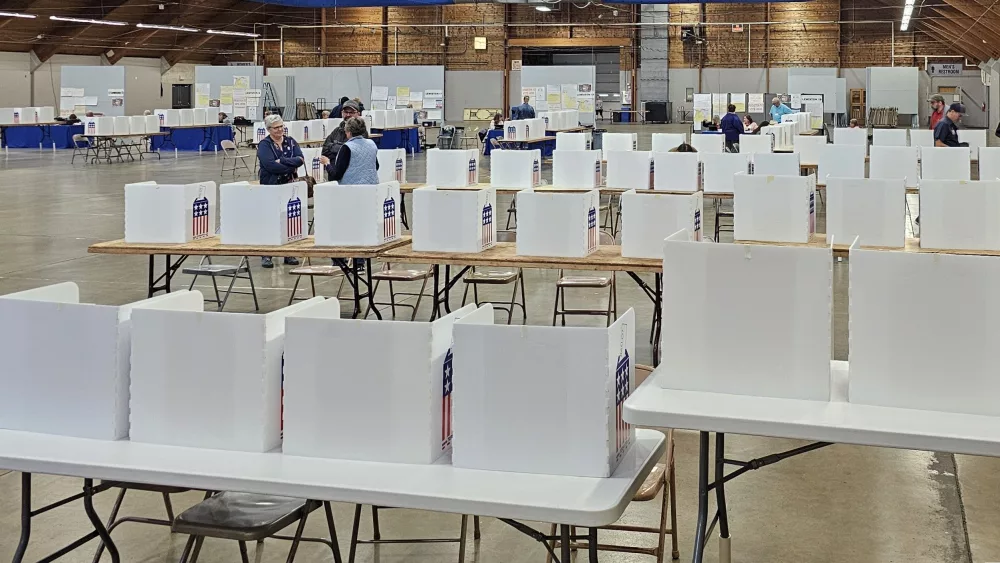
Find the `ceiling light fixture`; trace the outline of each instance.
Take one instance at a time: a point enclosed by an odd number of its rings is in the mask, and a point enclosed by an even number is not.
[[[223,35],[249,37],[255,38],[260,37],[260,34],[243,32],[230,31],[210,29],[206,32],[210,34]]]
[[[124,22],[109,20],[100,20],[83,18],[79,18],[55,16],[50,16],[49,20],[57,21],[77,23],[95,25],[128,26],[128,23]]]
[[[546,6],[537,6],[534,8],[538,11],[545,12],[551,12],[552,10],[550,7]]]
[[[0,17],[9,17],[31,19],[35,19],[36,17],[35,15],[29,14],[10,12],[0,12]]]
[[[186,32],[198,32],[201,30],[189,27],[165,25],[147,24],[140,23],[135,26],[139,28],[150,29],[154,29],[171,31]]]
[[[905,3],[900,27],[900,31],[903,32],[907,31],[908,29],[911,17],[914,10],[915,0],[905,0]]]

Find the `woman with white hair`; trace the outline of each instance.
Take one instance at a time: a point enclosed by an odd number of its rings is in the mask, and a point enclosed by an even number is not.
[[[285,128],[281,115],[271,114],[264,118],[264,123],[269,135],[258,144],[257,155],[259,163],[259,180],[261,185],[276,185],[289,183],[295,179],[298,168],[304,164],[304,156],[299,146],[294,139],[285,135]],[[262,268],[273,268],[273,263],[271,257],[262,257]],[[292,257],[285,257],[284,264],[298,265],[299,261]]]

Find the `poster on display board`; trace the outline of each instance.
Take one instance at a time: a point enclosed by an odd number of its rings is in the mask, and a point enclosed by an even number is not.
[[[578,95],[578,84],[563,84],[561,87],[561,95],[562,109],[569,110],[578,109],[577,97]]]
[[[578,92],[582,94],[585,93],[592,93],[593,91],[593,85],[588,83],[583,83],[585,84],[579,84],[578,91]]]
[[[750,113],[764,113],[764,96],[763,92],[758,94],[749,94],[748,97],[747,111]]]
[[[195,86],[195,95],[196,93],[195,108],[201,108],[208,107],[210,98],[210,84],[206,83],[197,83]]]
[[[716,116],[720,117],[726,113],[726,107],[728,104],[728,94],[712,94],[712,117]]]
[[[824,94],[801,94],[802,111],[811,113],[810,124],[810,129],[821,129],[823,124],[824,106]]]
[[[595,96],[594,92],[587,92],[585,93],[581,92],[578,96],[578,110],[582,113],[590,113],[594,112]]]
[[[701,123],[704,121],[710,121],[712,116],[712,94],[694,94],[693,98],[694,120],[693,126],[695,130],[701,130]]]
[[[409,102],[422,102],[424,93],[419,91],[410,91]]]
[[[374,102],[374,100],[386,101],[388,98],[388,87],[382,86],[373,86],[371,93],[371,98]]]
[[[386,109],[395,109],[396,104],[397,100],[396,96],[389,96],[386,103]]]
[[[250,87],[250,76],[234,76],[233,85],[234,89],[240,89],[245,90]]]
[[[408,100],[410,93],[410,88],[406,86],[400,86],[396,88],[396,95],[395,97],[397,101],[402,100]]]
[[[747,93],[730,93],[730,104],[735,106],[735,112],[741,114],[746,112],[746,103]]]

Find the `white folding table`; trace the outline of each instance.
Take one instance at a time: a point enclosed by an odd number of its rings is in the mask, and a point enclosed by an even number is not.
[[[699,506],[693,557],[695,563],[702,562],[705,545],[717,522],[720,529],[720,563],[730,561],[730,542],[724,484],[742,474],[794,456],[837,443],[1000,457],[1000,417],[995,417],[853,404],[848,402],[848,362],[832,361],[831,398],[830,402],[768,398],[719,393],[685,391],[662,388],[657,379],[664,376],[662,369],[655,371],[625,402],[624,420],[635,425],[700,431],[699,452]],[[816,442],[801,447],[748,461],[737,461],[725,457],[725,433],[811,440]],[[716,444],[713,481],[709,481],[710,435],[716,432]],[[712,522],[708,522],[709,493],[715,490],[717,506]],[[726,465],[737,466],[735,470],[726,474]]]
[[[665,438],[659,431],[637,430],[635,443],[609,479],[486,471],[454,468],[447,457],[432,465],[394,464],[290,456],[278,452],[252,453],[167,446],[121,441],[104,441],[4,430],[0,430],[0,468],[22,471],[21,537],[13,562],[20,563],[29,541],[31,516],[81,497],[94,531],[69,545],[74,548],[98,537],[104,541],[114,563],[119,563],[118,551],[93,507],[92,496],[103,489],[94,486],[93,479],[184,487],[199,490],[247,492],[310,499],[495,517],[548,546],[548,541],[561,540],[561,561],[568,561],[571,540],[589,539],[591,561],[597,561],[596,528],[618,520],[645,478],[665,452]],[[84,478],[84,492],[33,511],[29,498],[32,472]],[[547,536],[523,524],[518,519],[562,524],[559,537]],[[570,525],[590,528],[587,536],[569,537]]]

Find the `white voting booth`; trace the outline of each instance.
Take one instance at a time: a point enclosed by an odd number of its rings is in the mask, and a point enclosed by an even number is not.
[[[318,183],[326,182],[326,167],[321,163],[322,147],[303,147],[299,149],[303,152],[304,164],[298,168],[296,174],[300,177],[310,176]]]
[[[872,138],[872,146],[886,146],[903,147],[908,146],[908,129],[873,129]]]
[[[770,135],[751,135],[741,134],[739,142],[739,152],[748,154],[761,153],[769,153],[773,152],[774,144],[774,138]]]
[[[516,255],[572,257],[584,257],[596,251],[599,244],[599,225],[600,193],[597,189],[586,191],[544,191],[522,190],[515,195],[519,218]]]
[[[660,378],[656,382],[666,388],[753,396],[828,401],[830,397],[831,319],[832,287],[832,248],[689,242],[687,233],[679,232],[667,239],[665,245],[663,286],[671,289],[663,294]]]
[[[933,136],[933,131],[928,129],[911,129],[909,132],[909,143],[911,147],[916,147],[921,150],[924,147],[934,147],[935,144]]]
[[[180,185],[160,184],[151,181],[125,185],[125,243],[185,243],[215,235],[218,209],[216,184],[212,181]]]
[[[611,151],[605,153],[607,160],[607,174],[605,183],[608,188],[629,189],[650,189],[654,186],[655,166],[651,151]],[[669,173],[668,169],[663,173]]]
[[[169,127],[181,125],[180,110],[178,109],[156,109],[153,114],[157,116],[160,127]],[[266,129],[265,131],[265,137],[266,135]]]
[[[826,144],[820,148],[817,184],[826,185],[828,178],[866,178],[865,169],[866,146],[849,144]]]
[[[399,148],[394,149],[381,149],[377,150],[378,174],[379,183],[394,181],[402,184],[406,183],[406,154],[405,149]]]
[[[751,170],[754,175],[765,175],[794,176],[799,175],[801,170],[800,155],[796,153],[780,153],[760,152],[751,155]]]
[[[254,245],[283,245],[304,238],[308,229],[309,213],[307,202],[307,187],[305,182],[296,182],[280,185],[254,185],[243,182],[220,185],[221,213],[221,244]]]
[[[426,184],[440,187],[465,187],[478,184],[478,151],[473,149],[465,150],[445,150],[433,148],[427,151]]]
[[[155,133],[160,131],[160,126],[159,117],[155,115],[148,115],[144,116],[145,126],[145,133]]]
[[[602,186],[602,150],[576,151],[557,150],[553,150],[553,180],[552,185],[556,187],[593,189]]]
[[[115,134],[115,117],[93,117],[91,118],[86,118],[82,121],[85,127],[85,135],[110,136]]]
[[[130,118],[127,116],[115,116],[114,119],[114,133],[117,135],[130,135]],[[145,131],[137,131],[139,134]]]
[[[195,108],[193,111],[193,125],[205,125],[209,123],[208,116],[208,112],[207,108]]]
[[[751,175],[742,173],[734,175],[734,240],[807,243],[811,234],[815,231],[815,176],[791,176]]]
[[[921,149],[921,187],[924,180],[970,180],[971,168],[971,155],[966,147],[927,147]]]
[[[1000,390],[1000,379],[996,378],[995,349],[1000,330],[995,320],[1000,313],[994,290],[1000,282],[1000,262],[995,257],[865,250],[852,246],[850,254],[850,304],[849,401],[853,403],[1000,417],[1000,404],[995,399]]]
[[[0,383],[4,390],[0,395],[0,428],[103,440],[117,440],[128,436],[130,370],[131,318],[133,310],[154,305],[177,294],[168,294],[120,306],[99,305],[80,302],[79,289],[75,283],[67,282],[0,296],[0,352],[4,358],[4,369],[0,371]]]
[[[940,249],[1000,250],[1000,223],[996,219],[1000,214],[1000,180],[986,181],[925,180],[920,184],[920,213],[921,219],[920,248]]]
[[[724,136],[720,134],[704,133],[702,134],[692,134],[691,139],[691,145],[696,149],[698,154],[717,154],[723,152],[724,140]]]
[[[179,125],[182,126],[191,126],[195,124],[194,113],[194,109],[179,109],[179,118],[180,116]]]
[[[476,310],[475,305],[470,305],[429,323],[340,319],[341,307],[335,298],[289,315],[286,320],[283,454],[290,455],[393,463],[430,464],[452,449],[453,408],[457,394],[452,391],[463,376],[454,367],[455,349],[452,343],[452,328],[455,321]],[[373,356],[381,359],[376,368],[372,363]],[[338,359],[331,365],[330,357]]]
[[[678,192],[692,192],[701,190],[703,186],[703,165],[697,153],[663,152],[653,152],[652,157],[654,168],[664,172],[654,175],[653,189]]]
[[[833,132],[833,143],[839,145],[856,145],[867,146],[868,142],[867,129],[863,128],[835,128]]]
[[[453,328],[455,355],[456,391],[454,417],[455,431],[452,464],[459,468],[604,478],[611,476],[635,438],[635,429],[623,421],[623,403],[635,385],[635,314],[631,308],[608,328],[493,325],[493,307],[486,305],[456,321]],[[548,435],[561,437],[557,440],[538,439],[541,429]]]
[[[688,135],[684,133],[652,133],[652,152],[657,153],[666,153],[676,148],[680,145],[688,142]]]
[[[704,183],[704,192],[709,193],[733,193],[733,178],[735,174],[748,172],[749,155],[737,153],[721,153],[713,154],[700,154],[703,165]]]
[[[637,192],[636,190],[629,190],[621,195],[622,221],[622,256],[632,258],[661,258],[663,251],[663,240],[672,234],[683,229],[689,232],[694,240],[701,240],[702,224],[702,192],[687,194],[658,193],[654,191]]]
[[[535,187],[541,184],[541,150],[536,149],[532,150],[495,150],[491,152],[491,186],[498,188],[518,188],[523,189]]]
[[[336,182],[319,183],[314,187],[315,246],[375,247],[399,239],[402,231],[400,207],[401,197],[399,182],[392,181],[373,185],[340,185]]]
[[[633,151],[637,150],[637,133],[606,133],[602,135],[602,146],[605,160],[609,152],[616,151]]]
[[[978,159],[980,148],[987,146],[987,131],[983,129],[959,129],[958,134],[959,142],[968,143],[971,159],[974,160]]]
[[[589,134],[585,133],[557,132],[555,150],[563,150],[584,151],[590,149],[590,145]]]
[[[128,116],[129,126],[129,130],[133,133],[150,133],[156,131],[147,131],[146,122],[146,117],[152,117],[150,116]]]
[[[480,189],[453,189],[424,186],[413,191],[412,247],[414,251],[477,253],[495,246],[497,228],[495,219],[496,201],[496,189],[491,187]]]
[[[827,144],[825,136],[800,136],[795,137],[793,152],[799,154],[801,165],[818,165],[821,152]]]
[[[285,319],[288,315],[320,304],[325,298],[317,297],[262,315],[203,311],[204,302],[201,292],[174,293],[178,298],[158,303],[157,309],[136,309],[132,315],[130,440],[135,442],[253,452],[267,452],[281,445],[282,385],[284,362]]]
[[[905,240],[906,217],[905,208],[905,183],[900,179],[831,178],[826,186],[827,196],[827,209],[826,226],[827,240],[842,243],[859,238],[861,246],[880,247],[903,247]]]
[[[979,180],[993,180],[1000,179],[1000,147],[981,147],[979,151]]]
[[[919,183],[919,151],[918,147],[898,146],[883,146],[873,145],[870,150],[869,177],[875,179],[905,179],[906,187],[917,187]]]

